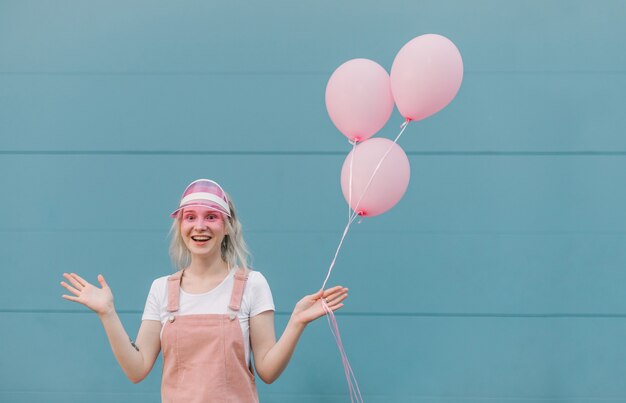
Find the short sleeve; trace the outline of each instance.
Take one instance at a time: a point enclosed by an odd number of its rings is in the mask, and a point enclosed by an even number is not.
[[[159,279],[153,281],[146,302],[144,310],[142,317],[142,320],[156,320],[160,321],[161,293],[159,292],[161,287],[159,287]]]
[[[253,271],[248,279],[251,293],[250,318],[266,311],[275,311],[271,290],[267,281],[263,275],[259,272]]]

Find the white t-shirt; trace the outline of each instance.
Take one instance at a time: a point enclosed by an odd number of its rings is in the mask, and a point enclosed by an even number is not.
[[[266,311],[275,309],[270,288],[264,276],[259,272],[251,270],[245,287],[238,316],[243,335],[246,362],[250,362],[249,318]],[[176,315],[203,314],[229,314],[228,308],[234,283],[234,274],[239,269],[233,268],[219,285],[210,291],[202,294],[192,294],[185,292],[181,287],[180,294],[179,309]],[[167,292],[168,274],[153,281],[146,303],[142,320],[159,320],[163,326],[169,315],[167,308]]]

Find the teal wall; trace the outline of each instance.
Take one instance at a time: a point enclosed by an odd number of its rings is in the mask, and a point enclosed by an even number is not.
[[[102,272],[112,287],[123,323],[134,336],[152,279],[170,272],[167,245],[168,216],[186,183],[201,176],[218,179],[237,201],[257,267],[268,278],[275,298],[279,332],[298,298],[320,287],[346,220],[347,208],[339,187],[339,171],[350,146],[329,120],[324,105],[325,83],[334,69],[349,58],[369,57],[389,69],[397,50],[410,39],[425,32],[446,35],[460,48],[465,67],[464,81],[456,99],[439,114],[408,127],[400,142],[409,155],[413,175],[405,197],[391,212],[353,226],[330,281],[351,287],[348,305],[337,315],[345,346],[367,402],[471,403],[626,402],[626,117],[626,1],[593,0],[273,1],[48,1],[0,0],[0,389],[1,402],[154,402],[159,397],[160,363],[143,383],[131,385],[117,365],[96,315],[61,298],[61,272],[75,271],[92,280]],[[325,320],[309,326],[286,373],[273,385],[259,385],[262,402],[349,402],[339,356]],[[380,136],[394,137],[402,120],[396,111]]]

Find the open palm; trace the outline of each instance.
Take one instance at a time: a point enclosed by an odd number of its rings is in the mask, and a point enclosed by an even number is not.
[[[101,286],[101,288],[91,284],[75,273],[64,273],[63,276],[70,284],[62,281],[61,285],[74,295],[63,295],[62,297],[68,300],[80,303],[86,306],[98,314],[104,314],[114,310],[114,300],[113,295],[102,275],[98,275],[98,280]]]
[[[293,312],[294,317],[302,323],[306,324],[322,316],[326,315],[326,310],[323,305],[323,299],[329,309],[334,312],[344,306],[342,302],[348,296],[347,293],[348,289],[340,286],[335,286],[335,287],[306,296],[299,301],[296,305]]]

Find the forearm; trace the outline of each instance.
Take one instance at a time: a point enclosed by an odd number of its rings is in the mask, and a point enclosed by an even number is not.
[[[288,323],[281,337],[268,351],[260,361],[255,362],[255,366],[260,377],[265,383],[272,383],[278,378],[287,366],[294,352],[299,339],[306,326],[306,324],[297,321],[292,317]]]
[[[136,383],[140,381],[147,375],[145,367],[144,360],[142,353],[131,344],[129,337],[114,309],[110,312],[99,316],[105,330],[113,352],[120,366],[126,375],[132,382]]]

